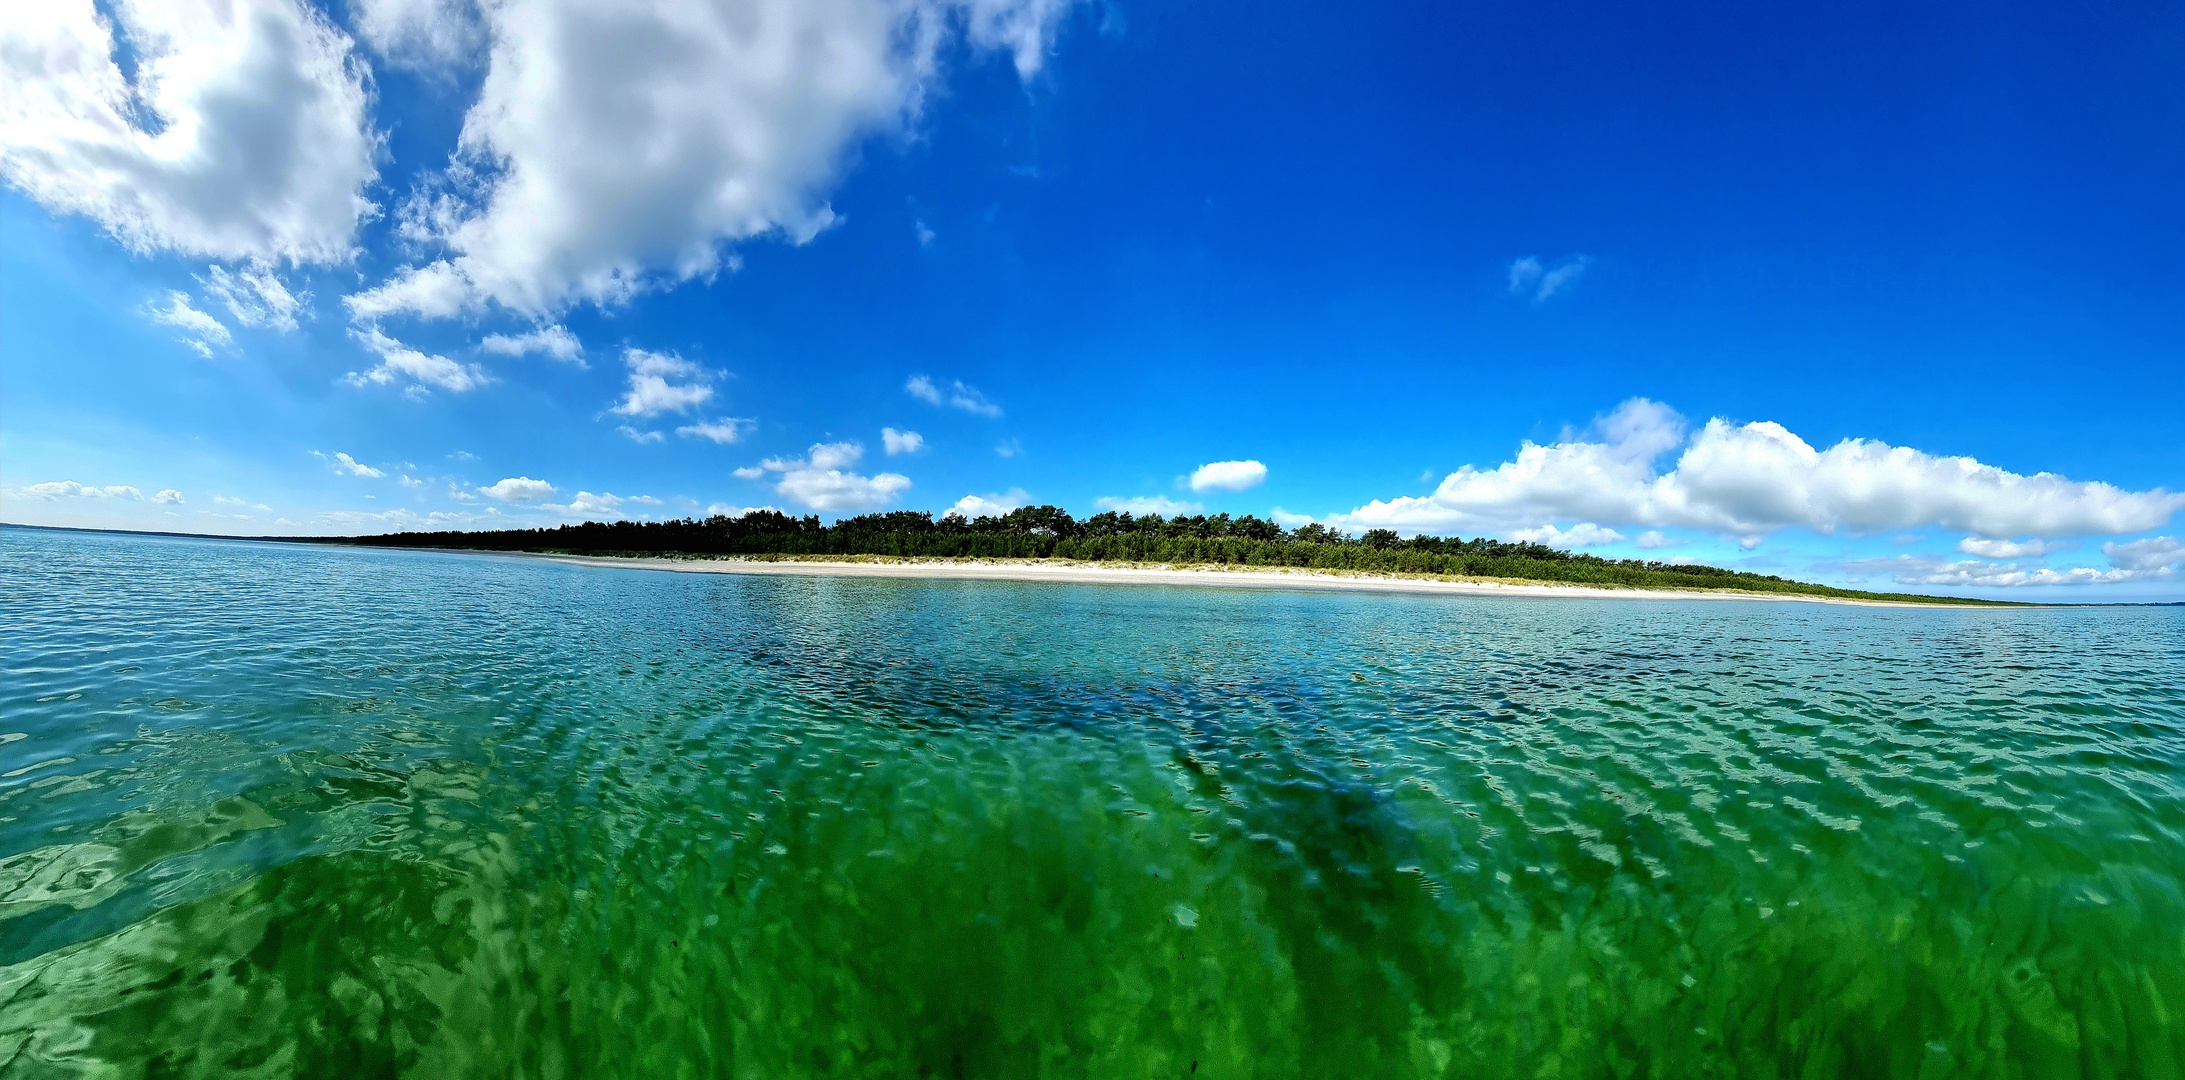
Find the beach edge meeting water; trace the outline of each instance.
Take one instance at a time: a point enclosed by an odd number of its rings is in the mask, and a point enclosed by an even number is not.
[[[916,511],[866,515],[829,524],[758,510],[736,518],[594,521],[548,529],[411,532],[357,536],[240,536],[187,533],[145,533],[245,541],[531,555],[651,569],[733,573],[822,573],[1122,584],[1197,584],[1230,586],[1522,593],[1556,596],[1594,595],[1829,600],[1884,604],[2009,607],[2042,605],[1986,598],[1858,590],[1694,563],[1607,559],[1530,542],[1466,540],[1374,530],[1354,538],[1314,524],[1293,531],[1249,515],[1182,518],[1105,513],[1079,523],[1057,507],[1039,506],[970,521]]]

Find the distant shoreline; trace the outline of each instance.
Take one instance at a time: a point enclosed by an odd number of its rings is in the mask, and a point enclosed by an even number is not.
[[[870,555],[610,556],[468,547],[394,547],[360,543],[348,536],[243,536],[156,530],[107,529],[0,522],[0,528],[377,550],[513,556],[587,566],[672,572],[762,575],[826,575],[883,578],[1192,586],[1451,595],[1688,600],[1766,600],[1876,607],[2035,608],[2138,607],[2185,607],[2185,602],[2131,601],[2050,603],[1941,597],[1925,600],[1876,599],[1751,590],[1607,586],[1517,579],[1463,578],[1392,572],[1228,564],[1093,563],[1062,559],[907,557]]]
[[[452,548],[411,548],[442,553],[503,555],[583,566],[671,572],[773,576],[810,575],[873,578],[1000,581],[1070,584],[1157,585],[1445,595],[1539,597],[1577,599],[1613,598],[1643,600],[1757,600],[1894,608],[1973,607],[1982,605],[1873,600],[1735,590],[1651,589],[1483,579],[1458,579],[1384,572],[1265,567],[1228,567],[1216,564],[1183,565],[1091,563],[1052,559],[1019,560],[873,556],[737,556],[709,557],[607,556]]]

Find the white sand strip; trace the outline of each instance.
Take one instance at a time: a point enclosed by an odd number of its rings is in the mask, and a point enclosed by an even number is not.
[[[1586,599],[1779,601],[1864,606],[1923,607],[1932,605],[1733,590],[1688,590],[1587,586],[1297,568],[1101,563],[1048,560],[956,559],[867,556],[778,558],[695,558],[617,557],[436,549],[471,554],[499,554],[591,566],[693,573],[764,575],[826,575],[852,577],[979,580],[1092,584],[1194,586]]]

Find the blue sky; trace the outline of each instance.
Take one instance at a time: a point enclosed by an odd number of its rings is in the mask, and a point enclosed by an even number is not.
[[[0,521],[261,535],[509,525],[767,506],[831,516],[871,508],[1178,506],[1455,534],[1535,538],[1615,556],[1686,558],[1830,582],[2035,599],[2185,599],[2176,513],[2185,506],[2185,269],[2185,8],[2172,5],[1743,4],[1169,5],[1041,0],[651,0],[647,3],[245,0],[235,3],[53,3],[0,33],[0,475]]]

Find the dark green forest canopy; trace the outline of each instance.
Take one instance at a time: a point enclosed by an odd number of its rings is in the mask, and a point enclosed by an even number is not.
[[[866,514],[824,525],[817,516],[796,517],[769,509],[703,519],[591,522],[550,528],[485,531],[407,532],[332,541],[359,545],[614,555],[770,556],[853,556],[1003,558],[1284,567],[1476,577],[1646,588],[1716,589],[1936,603],[1987,604],[1991,601],[1860,592],[1701,565],[1606,559],[1538,544],[1420,535],[1407,538],[1380,528],[1353,537],[1316,523],[1290,529],[1256,516],[1102,513],[1080,521],[1056,506],[1035,506],[975,519],[917,511]]]

